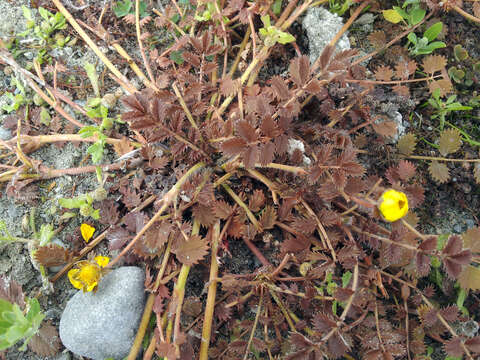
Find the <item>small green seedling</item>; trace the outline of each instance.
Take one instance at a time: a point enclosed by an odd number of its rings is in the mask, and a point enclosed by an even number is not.
[[[25,105],[30,102],[27,97],[26,90],[22,83],[16,77],[12,77],[11,82],[11,86],[15,87],[20,93],[15,94],[8,92],[5,93],[5,95],[11,102],[10,104],[6,104],[2,105],[2,109],[8,113],[18,110],[21,106]]]
[[[59,205],[65,208],[70,209],[79,209],[80,214],[85,217],[89,216],[96,220],[100,219],[100,209],[93,209],[93,203],[95,200],[99,200],[98,195],[99,190],[103,190],[104,193],[106,191],[102,188],[90,193],[80,195],[74,198],[60,198],[58,201]],[[74,215],[73,213],[69,213],[68,216]]]
[[[432,106],[436,110],[435,114],[431,117],[432,119],[439,118],[440,120],[440,130],[443,130],[445,124],[446,118],[452,111],[464,111],[473,109],[469,106],[465,106],[460,103],[456,101],[456,95],[452,95],[444,102],[440,97],[440,89],[436,89],[433,93],[431,98],[428,100],[428,104]]]
[[[117,1],[113,7],[114,14],[119,18],[121,18],[129,14],[134,14],[135,12],[135,8],[131,0],[124,0],[122,1]],[[144,1],[140,1],[139,4],[139,9],[140,17],[143,18],[149,15],[146,11],[147,7],[146,3]]]
[[[0,351],[9,348],[21,340],[25,341],[20,348],[21,351],[24,351],[28,342],[38,331],[45,314],[42,313],[38,300],[34,298],[26,298],[26,316],[19,305],[10,302],[4,299],[0,299]]]
[[[395,6],[391,9],[383,10],[383,15],[386,20],[395,24],[401,22],[401,21],[410,27],[411,27],[421,22],[424,18],[426,14],[426,10],[420,6],[420,0],[406,0],[401,7]]]
[[[276,44],[276,43],[285,44],[295,41],[295,37],[287,32],[282,31],[276,27],[271,25],[270,18],[269,14],[261,17],[264,27],[259,30],[260,35],[263,39],[266,46],[270,47]]]
[[[419,37],[413,32],[409,33],[407,37],[409,41],[409,50],[412,55],[420,55],[429,54],[437,49],[446,47],[445,43],[441,41],[434,41],[438,36],[442,30],[443,26],[442,22],[437,22],[431,26],[424,32],[423,37]]]

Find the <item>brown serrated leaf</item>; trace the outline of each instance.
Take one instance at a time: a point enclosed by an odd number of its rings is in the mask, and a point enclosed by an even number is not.
[[[460,148],[461,144],[461,136],[460,132],[456,129],[444,129],[440,135],[439,142],[439,150],[443,157],[448,154],[456,152]]]
[[[122,138],[119,142],[115,142],[113,145],[115,151],[119,157],[133,150],[133,147],[127,137],[122,137]]]
[[[465,342],[466,347],[471,351],[473,352],[480,353],[480,336],[475,336],[475,337],[468,339]],[[479,7],[479,11],[477,15],[475,16],[480,17],[480,5]],[[477,4],[479,3],[474,3]]]
[[[318,60],[319,61],[320,69],[323,70],[326,68],[334,52],[335,48],[336,47],[332,46],[329,43],[323,50]]]
[[[423,59],[422,66],[425,72],[432,74],[443,69],[446,65],[447,61],[445,57],[441,55],[429,55]]]
[[[458,278],[458,281],[461,287],[466,290],[473,290],[475,291],[480,290],[480,268],[470,265],[469,265],[463,269]]]
[[[265,116],[262,121],[261,127],[260,128],[263,135],[270,138],[274,138],[280,134],[280,131],[274,119],[270,116]]]
[[[450,176],[448,166],[443,163],[441,163],[437,161],[432,161],[429,166],[429,172],[432,177],[436,182],[441,183],[439,184],[444,183],[450,179]]]
[[[24,295],[21,285],[16,282],[16,281],[12,279],[6,278],[4,276],[0,276],[0,299],[3,299],[11,303],[15,303],[23,310],[25,306]]]
[[[383,122],[376,124],[378,123],[372,123],[372,126],[376,133],[382,136],[387,137],[393,137],[396,135],[397,131],[397,127],[395,122],[393,121],[383,121]]]
[[[161,341],[157,343],[156,348],[156,354],[161,357],[163,358],[170,359],[177,359],[176,350],[176,348],[174,344]]]
[[[218,202],[217,200],[213,206],[213,210],[216,217],[224,220],[228,218],[233,212],[233,207],[228,204],[224,201],[223,200],[219,200]]]
[[[444,97],[453,90],[453,86],[452,82],[448,79],[441,79],[439,80],[434,80],[428,83],[429,90],[432,95],[434,93],[436,89],[440,89],[440,97]]]
[[[275,76],[270,80],[271,86],[272,90],[273,89],[275,97],[276,97],[280,100],[284,100],[289,98],[290,96],[290,92],[288,87],[284,79],[279,76]]]
[[[192,235],[187,241],[183,237],[179,237],[174,243],[172,247],[172,251],[176,256],[179,261],[183,264],[190,266],[195,264],[199,261],[204,258],[208,251],[208,245],[205,239],[198,235]]]
[[[411,155],[415,149],[415,147],[417,143],[417,139],[415,134],[411,133],[407,133],[400,138],[397,143],[397,148],[400,153],[404,155]]]
[[[392,79],[393,75],[393,71],[391,67],[382,65],[376,69],[374,73],[376,80],[381,81],[389,81]]]
[[[245,150],[247,145],[247,143],[243,139],[235,137],[235,138],[227,140],[223,142],[222,143],[220,148],[223,153],[228,156],[235,156],[239,154]]]
[[[245,121],[240,121],[237,125],[236,130],[238,135],[248,142],[253,142],[257,140],[258,136],[255,130],[255,129],[249,122]]]
[[[42,357],[51,357],[55,355],[60,351],[61,347],[61,342],[56,328],[49,322],[44,322],[41,327],[38,331],[31,339],[28,343],[28,346],[33,352]]]
[[[197,204],[193,207],[192,212],[192,216],[202,225],[206,227],[208,227],[214,223],[215,221],[215,216],[214,212],[211,207],[200,204]]]
[[[386,45],[386,37],[385,32],[381,30],[377,30],[370,33],[367,37],[367,38],[373,47],[377,50],[381,48]]]
[[[406,97],[406,98],[410,97],[410,91],[408,87],[404,85],[396,85],[391,89],[400,96]]]
[[[295,58],[290,62],[289,70],[292,80],[298,87],[302,87],[308,80],[310,73],[310,64],[309,60],[307,56],[303,55],[303,56]]]
[[[262,227],[264,230],[268,229],[272,229],[274,226],[277,218],[277,214],[276,209],[272,206],[266,206],[262,212],[260,216],[259,222]]]
[[[476,163],[474,166],[473,173],[473,175],[477,184],[480,184],[480,163]]]
[[[472,5],[472,9],[475,17],[480,18],[480,3],[478,2],[474,2]]]
[[[405,160],[401,160],[398,165],[398,174],[400,178],[401,179],[405,181],[409,179],[414,176],[416,171],[416,167],[414,164],[409,161]]]
[[[220,93],[224,96],[230,96],[236,94],[238,91],[238,81],[236,80],[232,80],[231,76],[227,75],[227,76],[221,79],[220,86]]]
[[[256,189],[249,197],[249,209],[254,212],[258,212],[264,204],[266,199],[264,193],[261,189]]]
[[[273,162],[273,161],[275,157],[275,146],[273,142],[269,142],[260,146],[259,157],[259,161],[262,166],[265,166]]]
[[[243,161],[243,163],[246,169],[253,169],[258,161],[259,154],[259,150],[258,146],[251,146],[246,149],[242,155]]]
[[[73,255],[70,251],[58,245],[52,244],[47,244],[49,245],[39,247],[35,252],[34,258],[42,265],[47,267],[63,265],[68,262],[72,259]]]
[[[449,355],[453,357],[462,357],[464,352],[462,347],[461,345],[461,341],[460,337],[456,336],[457,337],[453,337],[445,342],[444,347],[445,352]]]
[[[469,229],[464,233],[462,235],[463,242],[465,248],[470,248],[472,252],[480,252],[480,229],[479,227],[475,227],[470,229]]]

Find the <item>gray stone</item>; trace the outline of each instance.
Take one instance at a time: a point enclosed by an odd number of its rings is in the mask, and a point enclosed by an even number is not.
[[[121,267],[106,275],[100,282],[96,293],[79,291],[68,302],[60,320],[59,333],[64,346],[74,354],[98,360],[103,360],[107,358],[122,359],[127,356],[132,345],[143,310],[145,297],[144,288],[144,271],[137,267]]]
[[[309,52],[310,62],[313,64],[320,55],[326,46],[343,26],[342,18],[335,14],[331,13],[326,9],[321,7],[317,7],[309,9],[302,23],[303,28],[306,30],[309,43]],[[337,43],[336,51],[341,51],[350,49],[350,45],[346,32]]]
[[[0,139],[6,141],[10,140],[12,138],[12,134],[10,130],[5,128],[2,126],[0,126]]]

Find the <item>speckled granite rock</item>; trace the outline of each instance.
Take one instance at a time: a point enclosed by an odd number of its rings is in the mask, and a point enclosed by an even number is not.
[[[65,347],[75,354],[98,360],[103,360],[107,358],[122,359],[127,356],[134,339],[142,313],[145,299],[144,286],[144,271],[137,267],[121,267],[106,275],[100,282],[96,293],[84,293],[80,291],[69,300],[60,320],[60,337]]]

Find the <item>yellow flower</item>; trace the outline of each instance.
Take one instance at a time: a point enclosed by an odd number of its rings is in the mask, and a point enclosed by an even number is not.
[[[75,288],[83,290],[83,292],[96,291],[96,288],[104,270],[102,270],[109,262],[109,258],[102,256],[95,256],[94,261],[88,260],[80,261],[75,264],[75,267],[68,272],[68,277],[71,283]]]
[[[81,233],[82,236],[86,243],[91,239],[96,229],[88,224],[84,223],[82,223],[80,227]]]
[[[381,213],[385,220],[392,222],[396,221],[400,219],[406,215],[408,211],[408,200],[404,192],[400,192],[392,189],[388,189],[390,190],[385,191],[380,198],[378,207]]]

